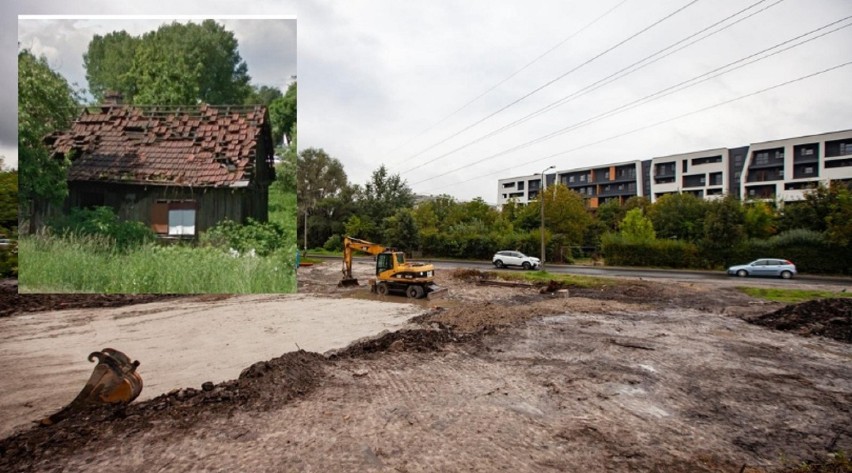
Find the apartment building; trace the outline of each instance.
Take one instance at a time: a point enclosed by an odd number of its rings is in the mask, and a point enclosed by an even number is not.
[[[852,130],[843,131],[750,144],[748,155],[744,164],[743,177],[738,194],[745,199],[778,199],[784,201],[802,200],[806,190],[816,187],[820,183],[827,184],[831,181],[836,180],[852,183]]]
[[[734,148],[720,148],[618,163],[562,170],[545,175],[546,186],[558,182],[579,193],[586,199],[591,209],[611,200],[622,202],[633,196],[645,196],[653,202],[663,195],[674,193],[690,193],[704,199],[713,199],[732,194],[741,199],[777,199],[783,201],[803,200],[805,190],[834,181],[840,181],[852,186],[852,130],[840,131],[758,143]],[[541,186],[541,174],[498,180],[498,206],[512,199],[524,204],[536,199]]]
[[[642,195],[643,175],[642,161],[636,161],[626,162],[594,167],[557,171],[555,175],[558,182],[577,192],[585,198],[591,208],[596,208],[603,203],[614,200],[622,203],[631,196]]]

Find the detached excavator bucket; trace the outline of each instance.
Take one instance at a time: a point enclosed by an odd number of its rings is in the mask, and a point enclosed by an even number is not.
[[[338,283],[338,287],[349,287],[358,286],[359,284],[358,280],[355,278],[344,278]]]
[[[58,412],[40,421],[41,425],[51,425],[79,412],[93,407],[128,404],[138,397],[141,392],[143,385],[142,379],[136,370],[139,365],[138,361],[131,362],[129,357],[116,349],[106,348],[101,351],[92,353],[87,357],[90,362],[98,361],[88,381],[82,390],[74,400]]]
[[[426,295],[427,300],[441,299],[445,298],[448,294],[448,288],[432,284],[432,285],[428,286],[427,297]]]

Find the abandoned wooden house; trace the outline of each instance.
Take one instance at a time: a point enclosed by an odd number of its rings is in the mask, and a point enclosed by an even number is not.
[[[112,103],[82,113],[70,130],[50,134],[45,140],[52,153],[68,156],[72,161],[68,174],[69,194],[65,208],[112,207],[122,220],[142,221],[163,238],[191,238],[227,219],[244,224],[248,218],[266,222],[268,214],[268,187],[274,179],[273,148],[268,112],[264,106],[221,106],[201,105],[194,107],[130,106]]]

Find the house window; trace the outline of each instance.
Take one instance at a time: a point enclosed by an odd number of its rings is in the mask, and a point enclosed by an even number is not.
[[[169,209],[168,216],[169,235],[176,236],[191,235],[195,235],[195,209]]]
[[[574,183],[575,181],[575,176],[571,175],[570,177],[569,175],[569,181],[570,183]]]
[[[196,219],[197,203],[194,201],[178,201],[158,200],[153,204],[151,214],[151,227],[154,232],[161,235],[180,236],[194,236],[196,233]]]

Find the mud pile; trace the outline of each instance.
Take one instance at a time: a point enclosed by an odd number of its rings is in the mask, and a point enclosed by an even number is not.
[[[255,363],[241,373],[238,379],[217,384],[205,383],[199,389],[191,388],[176,390],[153,399],[116,410],[109,408],[92,409],[51,426],[33,428],[0,441],[0,471],[39,470],[55,456],[69,454],[102,438],[115,435],[122,437],[144,431],[154,425],[163,425],[166,430],[180,432],[218,412],[230,413],[236,410],[264,411],[276,408],[287,402],[311,392],[319,383],[323,376],[326,359],[321,355],[298,350],[271,360]]]
[[[848,343],[852,343],[852,299],[846,298],[815,300],[788,306],[781,309],[750,320],[749,322],[778,330],[791,332],[804,336],[822,336]]]
[[[17,294],[17,280],[4,280],[0,287],[0,317],[9,316],[20,313],[56,310],[97,307],[113,307],[152,302],[178,297],[180,295],[154,294],[22,294]]]

